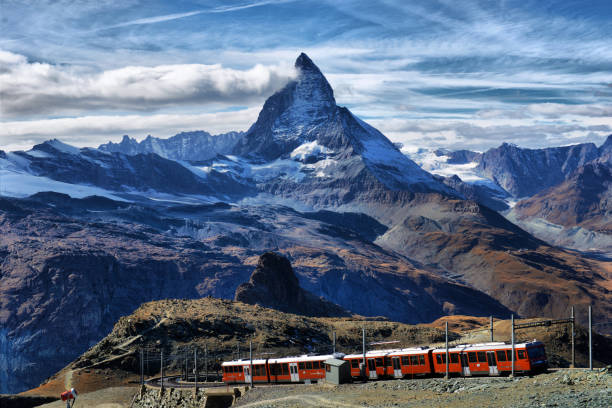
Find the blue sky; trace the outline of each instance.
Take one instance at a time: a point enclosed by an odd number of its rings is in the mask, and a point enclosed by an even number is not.
[[[486,149],[506,141],[529,147],[553,146],[591,141],[599,144],[612,130],[612,5],[611,1],[271,1],[24,1],[3,0],[0,18],[0,91],[2,95],[0,149],[15,150],[54,137],[79,146],[93,146],[128,134],[139,139],[149,134],[166,138],[180,131],[202,129],[213,133],[247,129],[257,116],[264,100],[294,76],[293,61],[304,50],[324,72],[335,91],[336,99],[391,138],[408,146]]]

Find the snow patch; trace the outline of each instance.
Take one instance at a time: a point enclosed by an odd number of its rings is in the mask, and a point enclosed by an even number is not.
[[[316,140],[311,142],[303,144],[294,149],[290,154],[290,157],[295,160],[301,161],[305,161],[310,158],[315,158],[320,157],[331,152],[327,147],[319,145]]]
[[[41,192],[50,191],[67,194],[74,198],[82,198],[94,195],[103,196],[118,201],[127,201],[114,193],[104,189],[92,186],[73,184],[57,181],[45,177],[35,176],[24,172],[3,168],[0,171],[0,195],[22,198]]]

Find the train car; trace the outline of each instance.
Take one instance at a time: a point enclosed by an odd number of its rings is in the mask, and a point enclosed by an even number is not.
[[[398,378],[430,375],[432,373],[431,350],[427,348],[408,348],[404,349],[395,349],[370,351],[366,353],[367,366],[366,371],[367,377],[373,380],[381,378]],[[351,374],[353,378],[361,377],[360,365],[363,363],[363,354],[351,354],[343,358],[351,363]]]
[[[388,355],[386,364],[387,370],[386,374],[388,377],[401,378],[407,377],[412,378],[419,376],[425,376],[433,374],[432,356],[431,358],[432,350],[425,347],[420,348],[407,348],[395,351],[391,351]]]
[[[343,358],[343,353],[334,355],[301,356],[262,360],[264,359],[253,360],[253,369],[251,374],[250,363],[250,359],[245,359],[226,362],[222,363],[223,378],[223,382],[230,384],[233,383],[251,383],[251,375],[254,383],[279,383],[316,382],[325,377],[325,368],[324,361],[332,357]]]
[[[334,357],[334,355],[317,355],[315,356],[301,356],[272,359],[268,360],[270,376],[270,382],[276,383],[289,382],[316,382],[321,379],[325,378],[325,368],[324,361]]]
[[[222,378],[223,382],[228,384],[237,383],[251,383],[251,375],[253,376],[253,382],[261,383],[265,383],[269,382],[267,370],[267,360],[261,359],[257,359],[253,360],[253,372],[251,373],[251,362],[248,358],[222,363]]]
[[[480,375],[495,376],[512,373],[512,345],[501,342],[486,343],[456,346],[449,349],[449,375],[474,376]],[[515,373],[530,373],[545,370],[548,366],[546,355],[543,343],[535,341],[515,344]],[[435,349],[432,353],[433,370],[437,374],[444,375],[446,371],[446,349]]]

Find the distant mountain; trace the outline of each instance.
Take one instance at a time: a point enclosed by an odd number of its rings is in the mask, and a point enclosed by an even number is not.
[[[112,193],[147,193],[154,197],[156,193],[185,194],[222,197],[243,196],[251,190],[248,185],[238,183],[235,179],[215,170],[206,172],[193,168],[186,167],[173,160],[169,160],[152,153],[131,155],[120,153],[112,153],[89,148],[79,149],[56,140],[51,140],[35,146],[31,150],[15,152],[5,159],[5,167],[12,172],[11,176],[16,179],[23,178],[27,183],[32,181],[32,176],[39,177],[38,183],[42,184],[37,191],[45,191],[45,181],[50,179],[64,183],[65,188],[72,187],[65,191],[76,190],[81,186],[95,186]],[[49,182],[48,190],[52,190],[55,185]]]
[[[594,249],[612,254],[612,163],[595,161],[578,168],[562,183],[520,202],[514,207],[510,217],[515,218],[520,224],[556,244],[585,250]]]
[[[110,142],[99,146],[98,150],[109,152],[116,152],[130,155],[154,153],[167,159],[185,161],[196,162],[208,160],[218,155],[229,154],[244,134],[243,132],[231,132],[213,136],[207,132],[203,131],[195,131],[191,132],[182,132],[167,139],[156,138],[149,135],[139,143],[134,139],[124,135],[122,141],[118,143]]]
[[[521,148],[512,144],[504,143],[500,147],[489,150],[483,154],[476,169],[479,174],[492,180],[515,197],[529,197],[545,189],[561,183],[573,172],[579,167],[599,157],[599,150],[595,144],[589,143],[569,146],[539,149],[531,149]]]

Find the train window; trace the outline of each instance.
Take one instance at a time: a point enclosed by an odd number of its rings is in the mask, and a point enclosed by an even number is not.
[[[276,373],[277,371],[276,364],[270,364],[269,367],[270,375],[273,376],[277,375]]]
[[[323,361],[316,361],[314,362],[313,363],[313,368],[320,369],[322,369],[324,365]]]
[[[525,351],[526,350],[517,350],[518,359],[524,359],[526,358]]]
[[[385,366],[389,367],[392,366],[392,359],[389,357],[384,357],[385,365]]]
[[[377,358],[375,359],[376,361],[376,366],[379,367],[383,367],[383,359],[381,358]]]
[[[305,370],[305,363],[303,362],[299,362],[298,365],[299,365],[299,369],[301,370]]]
[[[436,354],[436,360],[437,364],[442,364],[442,355],[440,354]]]
[[[283,375],[289,375],[289,365],[287,364],[282,364],[283,370]]]
[[[373,359],[368,359],[368,368],[370,371],[374,371],[376,367],[375,366],[375,360]]]
[[[507,361],[506,356],[506,354],[504,350],[497,350],[496,353],[498,362],[499,361]]]
[[[419,364],[421,365],[425,365],[425,362],[424,355],[420,355],[418,356],[419,358]]]
[[[359,360],[357,359],[352,359],[351,362],[351,368],[359,368]]]
[[[487,362],[486,356],[486,352],[482,351],[478,351],[480,352],[477,352],[478,362],[483,363]]]
[[[311,369],[313,368],[312,363],[311,361],[307,361],[306,364],[306,369],[310,370]]]
[[[410,365],[410,360],[408,356],[402,356],[401,359],[401,363],[403,366],[407,366]]]
[[[458,362],[459,364],[459,357],[457,353],[451,353],[450,356],[451,363],[457,364]]]
[[[527,348],[527,353],[530,360],[534,360],[545,359],[546,357],[544,348],[540,346],[537,347]]]
[[[254,365],[253,368],[253,376],[257,376],[261,375],[259,373],[259,367],[258,365]]]
[[[419,364],[418,360],[418,356],[414,355],[410,356],[411,365],[417,365]]]
[[[477,362],[477,357],[476,352],[468,352],[468,359],[470,363],[474,363]]]

